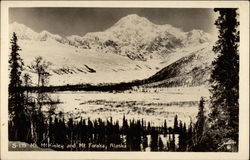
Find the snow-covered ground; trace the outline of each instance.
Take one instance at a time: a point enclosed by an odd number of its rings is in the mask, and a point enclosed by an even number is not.
[[[74,84],[89,83],[93,84],[106,83],[113,83],[126,82],[143,79],[147,78],[151,76],[161,69],[179,59],[205,47],[204,45],[196,46],[198,47],[186,48],[183,50],[177,49],[176,51],[168,55],[164,61],[159,58],[151,59],[147,61],[131,60],[129,58],[111,53],[103,53],[90,49],[86,49],[78,48],[60,43],[52,40],[42,41],[33,41],[23,40],[18,43],[22,48],[20,54],[23,59],[26,66],[29,66],[36,57],[40,55],[46,60],[52,62],[50,69],[51,75],[49,81],[49,85],[59,85]],[[37,74],[30,72],[28,67],[25,72],[29,71],[29,75],[31,73],[33,85],[36,85],[37,81]],[[90,73],[85,65],[95,70],[95,73]],[[67,73],[61,71],[62,69],[68,71]],[[181,54],[177,54],[180,52]]]
[[[62,85],[88,83],[94,84],[105,83],[111,83],[128,82],[134,80],[139,80],[147,78],[153,75],[161,69],[173,63],[182,58],[194,53],[198,52],[202,55],[206,55],[213,59],[213,54],[209,54],[212,50],[211,36],[207,33],[201,30],[194,30],[186,32],[167,24],[163,25],[158,25],[154,24],[145,18],[132,14],[122,18],[112,26],[103,31],[87,33],[85,36],[75,35],[65,37],[44,31],[39,33],[34,31],[24,24],[20,24],[15,22],[9,25],[9,36],[12,37],[13,32],[17,33],[18,43],[22,50],[20,54],[23,59],[26,66],[30,65],[36,56],[41,56],[48,61],[52,62],[50,73],[51,75],[48,85]],[[37,85],[37,76],[26,67],[25,72],[31,73],[33,85]],[[89,68],[93,69],[96,72],[90,72]],[[204,62],[208,62],[205,58]],[[195,66],[191,64],[191,67]]]
[[[158,63],[153,63],[150,65],[142,61],[131,60],[123,56],[118,55],[110,53],[102,53],[89,49],[78,49],[72,46],[61,44],[55,41],[43,41],[45,42],[29,41],[23,40],[18,44],[23,47],[20,54],[23,59],[26,66],[30,65],[39,54],[48,61],[52,62],[51,71],[52,76],[51,76],[49,81],[49,85],[59,85],[74,84],[89,83],[96,84],[106,82],[104,83],[109,83],[128,82],[137,79],[143,79],[148,77],[152,75],[157,71],[156,67]],[[57,71],[60,69],[64,69],[69,71],[72,73],[67,73],[57,74],[52,71]],[[29,72],[32,76],[33,85],[37,84],[37,75],[31,72]],[[90,73],[85,65],[95,70],[95,73]]]
[[[209,98],[209,93],[206,87],[202,86],[200,87],[194,87],[184,88],[180,87],[176,88],[162,88],[140,91],[128,91],[120,93],[94,92],[87,92],[83,91],[75,92],[70,91],[62,92],[51,93],[50,96],[55,99],[59,99],[62,103],[57,105],[57,113],[63,112],[67,118],[72,117],[78,119],[81,117],[85,119],[89,118],[93,120],[99,118],[106,120],[112,116],[113,120],[114,121],[118,120],[120,124],[124,115],[128,119],[133,119],[137,120],[142,118],[148,122],[151,122],[151,124],[156,126],[163,125],[164,120],[167,120],[168,126],[173,126],[174,115],[178,115],[178,119],[185,123],[189,124],[191,119],[195,123],[195,118],[197,114],[199,102],[201,96]]]
[[[84,36],[76,35],[64,37],[50,33],[45,31],[38,33],[24,25],[16,23],[10,24],[10,36],[15,32],[17,33],[18,43],[21,48],[20,55],[23,59],[26,67],[24,72],[28,72],[32,77],[32,86],[37,84],[37,75],[31,71],[28,67],[37,56],[41,56],[48,61],[52,62],[50,69],[50,75],[49,85],[60,85],[89,83],[91,84],[127,82],[149,78],[162,69],[174,63],[179,64],[173,68],[182,67],[178,70],[169,70],[166,74],[174,72],[175,77],[170,77],[173,81],[177,81],[179,77],[187,75],[197,77],[204,75],[194,72],[197,70],[204,73],[207,70],[201,70],[205,67],[209,68],[211,61],[215,58],[212,53],[211,36],[200,30],[194,30],[186,32],[167,24],[165,25],[155,25],[145,18],[135,15],[129,15],[124,17],[111,27],[103,31],[98,32],[88,33]],[[191,119],[194,121],[198,108],[199,101],[202,96],[208,97],[208,91],[202,87],[194,88],[169,88],[161,89],[135,88],[131,91],[119,93],[95,92],[62,92],[50,93],[50,95],[56,99],[58,98],[62,103],[58,104],[58,110],[69,116],[88,118],[95,119],[99,117],[105,119],[112,116],[114,120],[121,120],[124,115],[129,119],[143,119],[152,123],[152,125],[162,125],[165,118],[170,126],[172,125],[175,114],[184,122],[189,123]],[[194,60],[176,62],[184,57],[189,58],[190,55],[195,55]]]

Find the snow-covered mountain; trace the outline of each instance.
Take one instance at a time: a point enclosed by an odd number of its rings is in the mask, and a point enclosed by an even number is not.
[[[214,54],[207,48],[202,48],[202,49],[194,52],[187,56],[181,58],[169,65],[165,67],[152,76],[147,79],[146,78],[147,84],[144,86],[151,87],[166,87],[187,86],[194,86],[207,85],[209,82],[210,77],[212,69],[212,68],[211,64],[214,59]]]
[[[13,32],[16,32],[19,39],[22,40],[26,40],[41,41],[45,41],[49,39],[51,39],[55,40],[59,42],[60,42],[64,39],[60,36],[55,34],[50,33],[47,31],[45,31],[45,30],[39,33],[36,32],[31,29],[23,24],[20,24],[16,22],[15,22],[10,25],[10,37]]]
[[[158,53],[163,56],[168,53],[180,48],[188,48],[207,43],[210,43],[210,35],[200,30],[193,30],[189,32],[185,32],[168,24],[164,25],[157,25],[152,23],[144,17],[140,17],[137,15],[133,14],[122,18],[116,23],[114,25],[103,32],[96,32],[88,33],[82,37],[75,37],[72,42],[72,37],[67,38],[70,39],[70,44],[74,44],[79,47],[88,48],[92,48],[103,51],[115,53],[121,55],[126,56],[132,59],[146,60]]]
[[[144,79],[150,77],[160,70],[183,58],[196,53],[201,55],[206,54],[213,59],[211,37],[209,34],[201,30],[193,30],[189,32],[185,32],[168,24],[164,25],[158,25],[154,24],[147,19],[134,14],[122,18],[111,27],[101,32],[91,32],[83,36],[75,35],[64,37],[44,31],[38,33],[26,26],[15,22],[10,25],[9,31],[10,35],[15,31],[19,39],[19,44],[22,49],[21,55],[27,67],[36,56],[41,56],[53,63],[52,69],[51,84],[72,84],[89,82],[92,83],[115,82],[129,81],[137,79]],[[90,68],[97,72],[89,72]],[[207,61],[207,59],[202,59],[202,61]]]

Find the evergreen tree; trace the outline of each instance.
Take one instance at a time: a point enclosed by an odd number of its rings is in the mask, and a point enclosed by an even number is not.
[[[154,126],[151,131],[151,151],[158,151],[158,133],[155,129]]]
[[[239,22],[237,20],[237,9],[230,8],[230,9],[223,8],[219,9],[215,9],[215,12],[219,12],[219,16],[215,23],[215,24],[219,30],[218,40],[212,50],[218,54],[216,59],[213,63],[213,69],[211,77],[212,88],[211,91],[212,95],[211,100],[211,110],[210,119],[211,125],[210,136],[213,136],[214,147],[218,148],[222,144],[227,140],[225,139],[231,139],[238,143],[239,121],[239,101],[238,103],[239,95],[239,52],[238,54],[239,31],[237,31],[237,27],[239,26]]]
[[[44,120],[45,118],[42,112],[39,112],[33,116],[35,117],[34,122],[34,123],[36,127],[35,126],[36,130],[36,134],[35,138],[36,136],[35,142],[37,142],[38,146],[41,145],[42,142],[44,142],[44,134],[46,130],[47,127],[46,127],[44,122],[46,121]]]
[[[21,87],[22,83],[21,76],[23,68],[23,61],[21,57],[20,56],[19,51],[21,50],[18,44],[17,43],[17,37],[15,33],[14,32],[11,41],[10,40],[11,45],[11,53],[9,59],[9,65],[10,73],[9,75],[10,81],[8,89],[9,91],[9,101],[8,101],[10,120],[14,121],[13,122],[13,127],[14,137],[8,137],[12,140],[16,140],[25,141],[27,140],[28,131],[28,127],[27,118],[25,114],[24,93]]]
[[[183,143],[182,146],[183,144],[182,149],[184,151],[186,151],[187,147],[187,132],[186,123],[184,123],[182,131],[182,135],[183,141],[182,141]]]
[[[204,128],[205,121],[204,108],[204,103],[205,101],[203,97],[202,96],[200,102],[199,106],[199,110],[196,119],[197,117],[197,121],[195,125],[195,131],[198,136],[202,136]]]
[[[182,121],[180,121],[179,125],[180,123],[180,127],[178,128],[180,128],[179,137],[179,146],[178,151],[183,151],[184,141],[184,135]]]
[[[204,113],[204,103],[205,101],[203,97],[202,96],[200,102],[199,106],[199,110],[197,116],[197,120],[194,127],[194,134],[192,138],[193,138],[193,142],[192,151],[206,151],[207,147],[207,145],[208,144],[204,143],[206,138],[208,138],[204,135],[205,125],[205,121],[206,119]]]
[[[99,118],[98,122],[99,120],[99,126],[100,130],[99,128],[100,139],[100,143],[103,144],[105,143],[105,134],[102,133],[105,133],[105,126],[104,122],[101,122],[103,121]]]
[[[174,132],[177,133],[179,131],[178,126],[178,117],[179,116],[175,115],[174,122]]]
[[[128,123],[126,117],[125,119],[125,114],[123,117],[123,125],[122,130],[123,134],[125,134],[126,135],[128,131]]]
[[[151,126],[150,122],[148,122],[147,131],[149,134],[151,131]]]
[[[24,96],[23,92],[20,87],[21,87],[22,84],[21,75],[23,68],[24,63],[23,62],[22,58],[20,56],[19,51],[21,50],[18,44],[17,43],[17,37],[15,33],[13,33],[13,36],[11,40],[11,52],[9,60],[9,66],[10,72],[9,79],[10,77],[9,90],[9,113],[12,114],[16,115],[24,110],[24,106],[23,102]]]
[[[187,137],[188,137],[186,143],[187,141],[188,149],[188,150],[192,150],[191,149],[193,145],[193,139],[192,141],[193,135],[193,131],[192,122],[190,122],[190,124],[188,128]]]
[[[164,121],[164,136],[166,136],[167,132],[167,123],[165,119]]]
[[[73,137],[74,125],[73,118],[70,117],[67,124],[68,128],[68,134],[67,132],[69,139],[70,145],[73,145],[73,141],[74,135]],[[74,148],[71,147],[70,149],[72,150]]]

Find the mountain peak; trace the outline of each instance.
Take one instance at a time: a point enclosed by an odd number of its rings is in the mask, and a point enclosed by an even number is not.
[[[30,28],[23,24],[21,24],[17,22],[12,22],[14,23],[10,24],[9,32],[10,36],[11,36],[13,32],[16,32],[17,36],[22,39],[34,39],[37,35],[37,33],[30,29]]]
[[[20,31],[21,30],[25,30],[30,29],[28,27],[23,24],[19,23],[15,21],[16,22],[11,23],[10,26],[10,30],[11,32],[13,28],[14,32],[16,30]]]
[[[145,17],[142,17],[136,14],[130,14],[122,18],[133,19],[140,19]]]
[[[123,26],[128,25],[126,26],[142,25],[147,25],[152,24],[147,18],[138,16],[137,14],[131,14],[129,15],[128,15],[120,19],[114,26]]]

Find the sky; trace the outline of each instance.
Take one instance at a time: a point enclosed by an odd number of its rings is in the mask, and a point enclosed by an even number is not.
[[[169,24],[175,27],[180,28],[184,31],[189,31],[195,29],[200,29],[208,33],[212,34],[216,34],[216,29],[214,23],[216,16],[213,9],[200,8],[9,8],[9,22],[11,23],[16,22],[21,23],[29,27],[35,31],[40,32],[46,30],[54,34],[58,34],[62,36],[77,35],[82,36],[89,32],[93,32],[102,31],[110,27],[117,22],[121,18],[130,14],[136,14],[147,19],[156,24]]]

